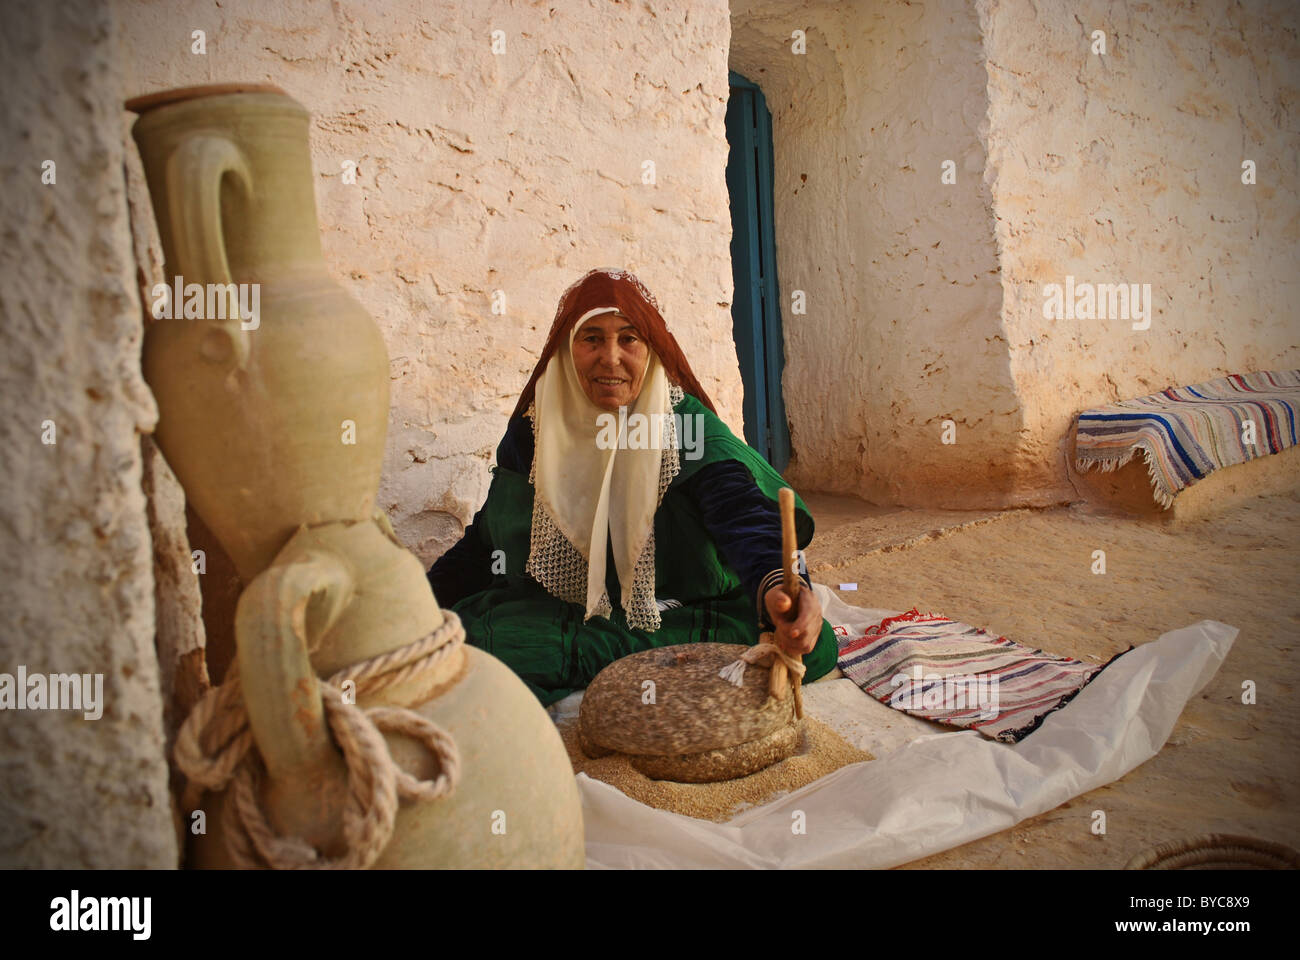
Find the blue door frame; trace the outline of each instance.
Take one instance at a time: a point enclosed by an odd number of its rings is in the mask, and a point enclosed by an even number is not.
[[[748,444],[762,454],[777,471],[784,471],[790,460],[790,440],[782,393],[784,354],[776,263],[773,206],[773,159],[771,119],[761,88],[737,73],[729,72],[730,94],[726,114],[726,133],[730,149],[726,173],[733,228],[731,248],[734,288],[732,311],[734,336],[744,390],[744,435]]]

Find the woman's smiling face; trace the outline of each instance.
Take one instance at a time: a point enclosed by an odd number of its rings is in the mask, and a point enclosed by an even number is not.
[[[616,312],[592,317],[580,327],[572,343],[573,359],[584,391],[594,404],[606,410],[616,410],[621,406],[630,406],[639,394],[648,364],[649,348],[645,340],[626,317]]]

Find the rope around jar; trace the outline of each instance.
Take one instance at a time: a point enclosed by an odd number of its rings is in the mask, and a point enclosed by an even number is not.
[[[343,815],[344,855],[328,860],[301,838],[278,836],[268,822],[257,796],[264,769],[255,746],[241,690],[236,659],[221,686],[208,691],[192,710],[178,734],[175,750],[176,763],[189,779],[184,800],[187,811],[197,808],[202,787],[217,792],[231,785],[224,816],[228,851],[237,865],[244,868],[303,869],[363,869],[372,865],[391,839],[399,800],[428,802],[451,794],[461,777],[460,756],[453,738],[444,729],[409,708],[380,706],[364,709],[343,700],[342,683],[354,681],[358,697],[429,674],[464,644],[464,629],[455,611],[443,610],[444,622],[439,628],[409,645],[342,669],[319,685],[330,729],[343,753],[348,773],[349,794]],[[396,766],[380,731],[403,734],[422,742],[439,761],[440,771],[435,780],[420,780]],[[204,741],[218,744],[213,750],[204,749]]]

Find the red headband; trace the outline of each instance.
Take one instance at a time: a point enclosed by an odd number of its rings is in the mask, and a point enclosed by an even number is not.
[[[676,340],[668,330],[653,297],[635,276],[623,270],[598,269],[590,272],[569,288],[561,298],[555,319],[539,360],[521,395],[513,415],[521,416],[534,398],[536,382],[557,350],[568,341],[569,331],[581,316],[595,308],[613,306],[631,322],[659,358],[670,381],[692,395],[716,414],[716,410],[694,375]]]

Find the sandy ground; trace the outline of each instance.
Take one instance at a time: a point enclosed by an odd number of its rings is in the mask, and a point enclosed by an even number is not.
[[[1157,843],[1204,833],[1241,833],[1300,847],[1300,713],[1295,694],[1300,672],[1293,655],[1300,624],[1300,503],[1296,495],[1261,496],[1214,517],[1168,526],[1152,520],[1095,515],[1082,507],[981,514],[883,509],[842,497],[806,496],[819,527],[807,558],[813,580],[832,586],[856,582],[859,590],[838,595],[852,605],[938,612],[1054,653],[1104,661],[1117,653],[1203,619],[1219,620],[1241,630],[1217,677],[1187,706],[1162,752],[1120,780],[1001,833],[907,865],[911,868],[1015,867],[1115,868]],[[1095,810],[1106,812],[1106,834],[1094,835],[1091,829]],[[1254,681],[1256,703],[1243,704],[1243,682]],[[1105,574],[1093,573],[1096,550],[1105,552]]]

